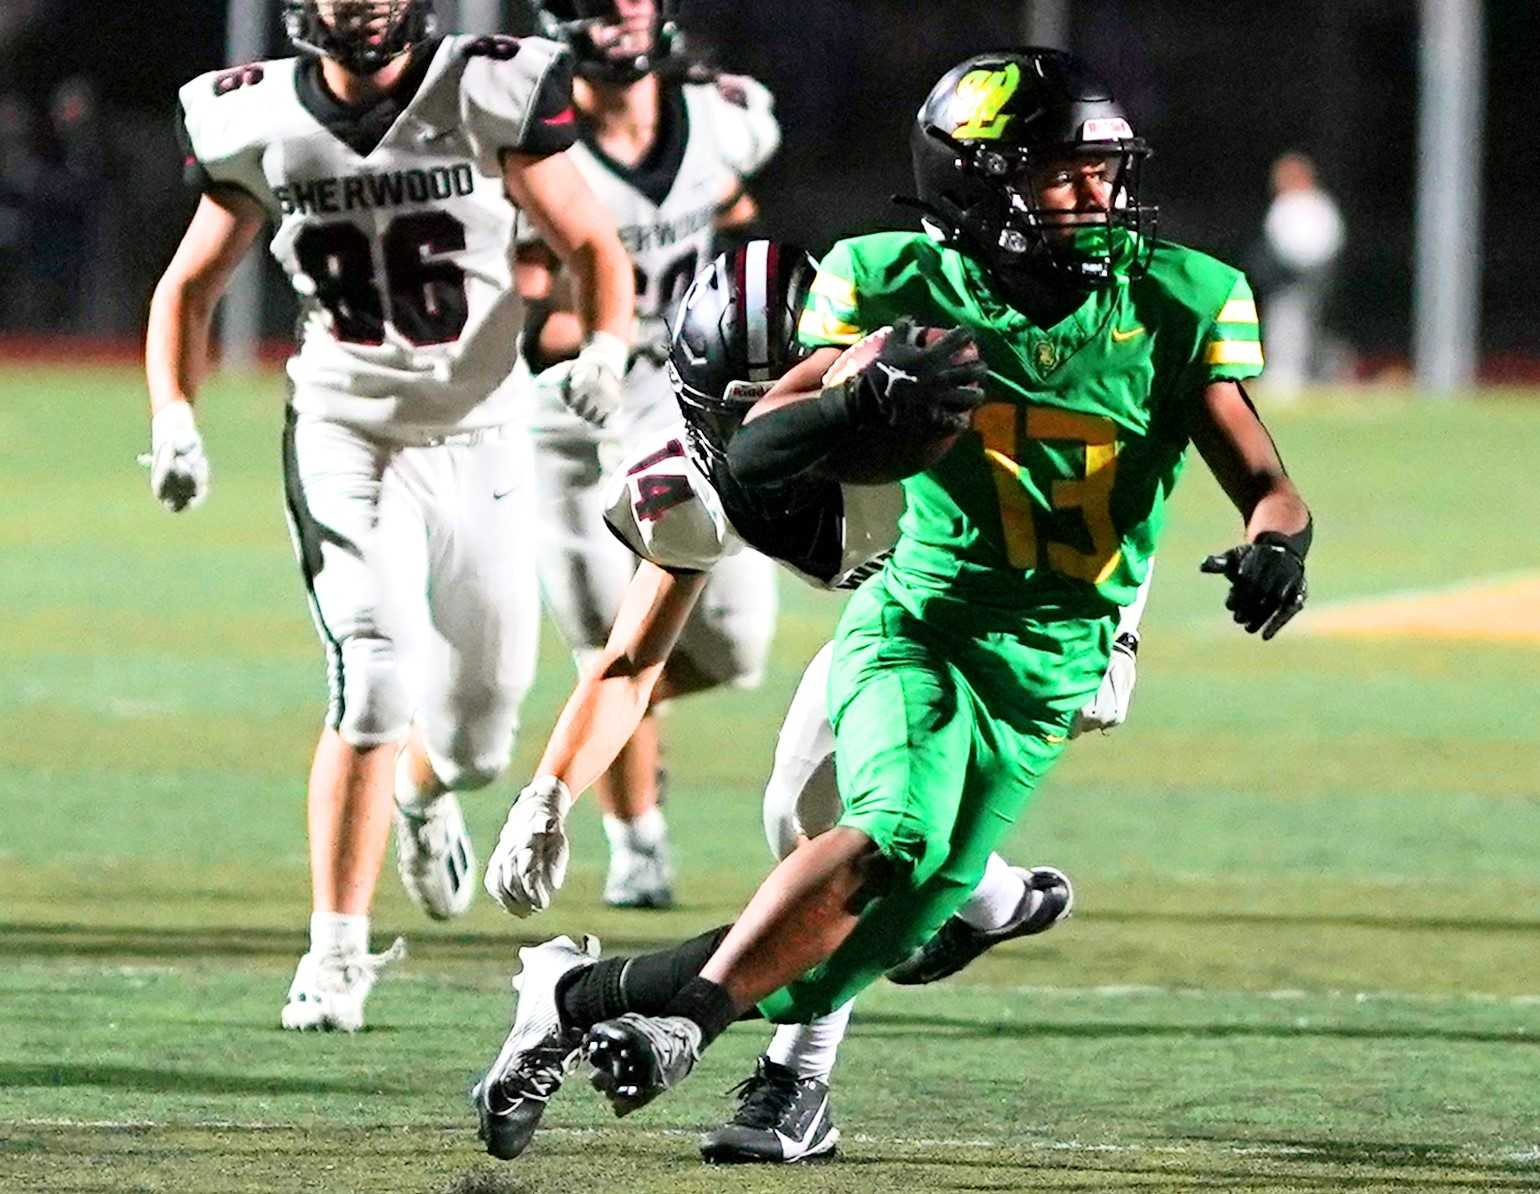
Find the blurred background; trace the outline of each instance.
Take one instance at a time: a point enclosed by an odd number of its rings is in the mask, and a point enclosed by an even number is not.
[[[783,150],[755,184],[772,234],[794,233],[818,251],[840,234],[908,222],[888,196],[908,190],[907,124],[929,85],[947,66],[980,48],[1032,40],[1075,49],[1108,75],[1156,153],[1148,184],[1161,209],[1161,233],[1247,267],[1266,303],[1280,294],[1279,321],[1319,321],[1322,330],[1298,365],[1274,358],[1279,381],[1405,380],[1416,367],[1426,390],[1540,378],[1540,297],[1526,269],[1491,267],[1526,259],[1531,180],[1540,175],[1539,101],[1523,76],[1540,46],[1533,4],[1457,0],[1297,0],[1285,5],[1213,0],[961,0],[930,6],[899,0],[779,0],[775,3],[683,2],[680,18],[697,55],[764,80],[775,93],[786,132]],[[181,188],[171,118],[176,87],[191,76],[232,61],[285,53],[276,0],[180,0],[173,4],[124,4],[95,0],[7,0],[0,8],[0,274],[0,335],[11,338],[76,337],[131,350],[156,276],[170,255],[195,199]],[[257,334],[280,352],[291,322],[288,288],[272,266],[227,312],[227,343],[242,351]],[[523,0],[439,0],[447,27],[527,32],[531,21]],[[1329,204],[1295,203],[1295,233],[1267,223],[1281,172],[1285,189],[1305,190]],[[1306,274],[1313,284],[1289,308],[1288,287]]]

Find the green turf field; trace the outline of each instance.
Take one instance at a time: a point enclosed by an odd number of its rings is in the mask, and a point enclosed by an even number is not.
[[[721,1117],[766,1034],[753,1024],[732,1029],[683,1089],[619,1124],[580,1081],[561,1094],[529,1154],[506,1166],[480,1154],[465,1094],[506,1031],[515,945],[560,931],[590,930],[619,951],[663,942],[729,919],[768,864],[756,806],[776,727],[799,669],[831,627],[839,603],[790,588],[774,671],[761,691],[679,706],[668,724],[682,906],[670,913],[610,913],[598,906],[603,841],[591,807],[575,812],[574,870],[559,907],[536,924],[512,921],[483,900],[464,922],[432,927],[409,907],[391,871],[382,882],[375,937],[408,936],[412,956],[371,998],[369,1031],[352,1038],[285,1035],[276,1020],[308,916],[301,784],[322,702],[323,672],[285,536],[277,480],[280,386],[273,376],[226,380],[211,391],[205,425],[215,485],[204,509],[172,519],[152,503],[134,459],[147,434],[131,372],[0,370],[0,603],[0,1189],[35,1191],[510,1191],[1377,1190],[1540,1190],[1540,801],[1539,639],[1324,638],[1293,629],[1266,647],[1229,628],[1216,579],[1197,575],[1197,560],[1235,540],[1234,518],[1199,465],[1184,484],[1160,560],[1130,725],[1072,748],[1010,846],[1018,861],[1059,863],[1077,878],[1079,915],[1046,937],[1000,948],[954,982],[918,991],[878,986],[860,1004],[835,1082],[842,1161],[795,1171],[713,1171],[696,1161],[694,1133]],[[1533,479],[1540,401],[1516,396],[1453,406],[1324,399],[1273,419],[1286,456],[1318,515],[1312,607],[1539,568],[1540,488]],[[572,677],[550,642],[512,776],[469,806],[483,854]]]

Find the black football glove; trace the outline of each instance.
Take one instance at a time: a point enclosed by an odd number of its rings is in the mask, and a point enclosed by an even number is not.
[[[847,383],[853,423],[864,426],[911,427],[917,430],[961,431],[968,427],[972,411],[985,399],[982,384],[988,369],[981,358],[958,363],[953,357],[974,343],[967,329],[956,327],[928,346],[920,343],[919,330],[912,319],[902,318],[894,323],[877,356]]]
[[[1248,633],[1262,632],[1263,640],[1270,640],[1305,604],[1307,593],[1304,558],[1285,535],[1275,532],[1262,532],[1255,541],[1208,557],[1202,562],[1201,572],[1223,575],[1232,583],[1225,607],[1232,611],[1236,623],[1242,624]]]

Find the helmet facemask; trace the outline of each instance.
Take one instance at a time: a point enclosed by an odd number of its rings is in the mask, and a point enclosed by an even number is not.
[[[291,43],[304,52],[333,59],[354,75],[368,76],[377,73],[395,59],[432,36],[435,26],[431,0],[285,0],[285,28]]]
[[[646,43],[619,48],[627,38],[615,0],[546,0],[535,5],[543,35],[571,46],[578,75],[595,83],[629,86],[656,70],[679,50],[680,37],[675,19],[676,0],[657,0]]]
[[[1151,150],[1124,126],[1120,131],[1128,135],[1106,142],[1079,142],[1043,149],[1002,148],[960,142],[933,125],[923,133],[942,143],[955,159],[954,170],[974,183],[959,197],[943,195],[944,204],[933,215],[942,216],[943,230],[1004,278],[1025,275],[1060,286],[1086,291],[1112,285],[1119,275],[1137,277],[1147,267],[1155,233],[1157,209],[1140,202],[1142,167]],[[1066,208],[1044,204],[1039,195],[1041,174],[1050,163],[1099,160],[1108,162],[1108,206]]]
[[[774,381],[759,382],[739,380],[730,381],[720,396],[703,393],[683,381],[671,359],[666,367],[686,426],[687,448],[696,465],[708,476],[715,475],[714,469],[725,464],[727,446],[751,408],[773,388]]]

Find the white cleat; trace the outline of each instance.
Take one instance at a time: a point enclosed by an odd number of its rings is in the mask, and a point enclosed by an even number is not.
[[[517,1157],[529,1144],[548,1103],[579,1060],[583,1035],[562,1025],[556,997],[559,980],[573,970],[592,964],[600,956],[598,939],[585,935],[577,942],[563,935],[519,951],[522,968],[512,981],[518,996],[513,1024],[496,1059],[471,1092],[478,1116],[478,1134],[489,1154],[505,1161]]]
[[[612,847],[603,896],[604,903],[615,908],[664,909],[672,907],[674,900],[672,888],[674,876],[669,845],[666,838],[648,849],[638,849],[628,846]]]
[[[364,1026],[363,1004],[384,967],[404,957],[406,953],[405,940],[398,937],[387,951],[375,954],[334,950],[323,953],[307,952],[300,958],[281,1016],[282,1028],[290,1030],[338,1030],[352,1033]]]
[[[457,797],[448,791],[431,802],[423,812],[403,810],[397,803],[394,815],[397,868],[404,887],[411,901],[431,918],[443,921],[467,912],[473,900],[477,863]]]

